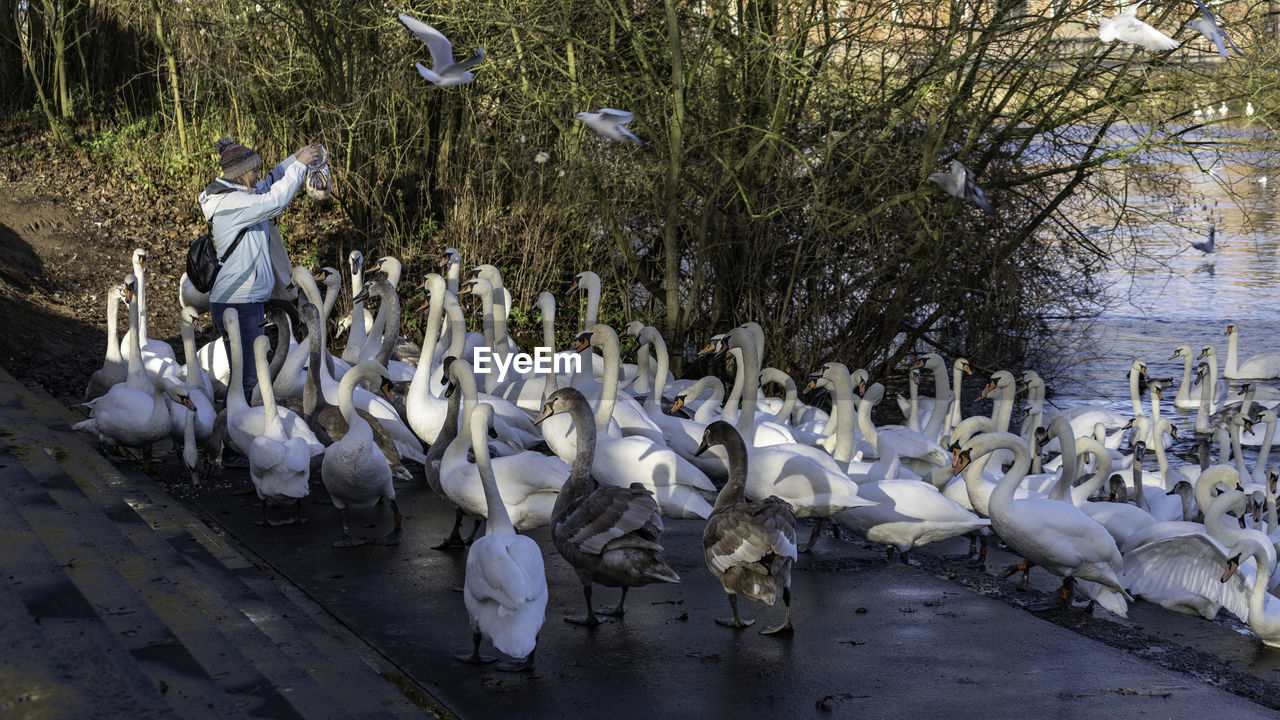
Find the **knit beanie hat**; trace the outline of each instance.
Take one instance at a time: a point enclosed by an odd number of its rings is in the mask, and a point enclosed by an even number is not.
[[[220,162],[222,169],[223,177],[231,179],[237,178],[250,171],[261,167],[261,158],[255,151],[240,144],[230,138],[224,137],[215,142],[215,148],[220,154]]]

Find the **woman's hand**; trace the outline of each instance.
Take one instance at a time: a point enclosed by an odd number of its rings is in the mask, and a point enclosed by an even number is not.
[[[295,151],[294,155],[297,160],[308,166],[317,162],[320,158],[319,146],[315,144],[310,144],[302,147]]]

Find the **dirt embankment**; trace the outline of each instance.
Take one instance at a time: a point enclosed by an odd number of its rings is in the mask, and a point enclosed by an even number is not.
[[[28,132],[9,130],[0,133],[0,365],[25,382],[37,384],[68,405],[80,402],[90,373],[101,366],[106,344],[106,297],[108,288],[131,272],[131,254],[136,247],[148,250],[148,336],[170,342],[180,352],[177,303],[178,284],[184,268],[187,246],[205,227],[194,198],[177,193],[158,198],[124,175],[79,158],[32,157],[31,147],[44,141]],[[127,313],[120,309],[120,332],[127,330]]]

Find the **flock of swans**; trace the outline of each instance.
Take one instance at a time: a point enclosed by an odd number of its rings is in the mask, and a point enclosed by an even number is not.
[[[601,279],[589,270],[576,275],[569,292],[586,292],[585,323],[568,351],[581,360],[578,371],[477,373],[471,363],[479,350],[504,358],[521,352],[506,328],[512,301],[497,267],[481,264],[463,282],[459,252],[445,250],[442,273],[426,274],[425,328],[421,347],[400,337],[400,262],[388,256],[367,265],[358,251],[347,259],[353,313],[339,321],[330,317],[344,286],[342,271],[293,270],[299,303],[268,308],[269,337],[255,339],[252,358],[241,357],[240,328],[234,309],[224,314],[227,337],[196,348],[201,299],[188,288],[179,295],[182,363],[168,343],[147,336],[146,251],[138,249],[130,273],[107,293],[107,354],[85,390],[90,418],[76,425],[110,448],[132,448],[148,461],[152,444],[170,441],[197,483],[227,446],[245,455],[265,526],[298,523],[316,470],[342,521],[337,547],[356,547],[347,516],[380,507],[392,516],[393,529],[373,542],[396,545],[403,533],[395,483],[423,480],[455,513],[454,528],[436,548],[469,547],[463,595],[476,642],[463,661],[484,663],[483,639],[508,657],[503,669],[531,668],[549,594],[541,553],[522,531],[549,526],[554,545],[581,580],[587,612],[569,622],[598,625],[602,614],[623,614],[629,588],[681,580],[663,558],[663,517],[702,520],[705,561],[728,595],[733,617],[716,621],[738,629],[754,622],[739,615],[737,596],[786,608],[784,619],[766,633],[791,631],[791,569],[828,523],[886,547],[890,561],[926,544],[967,536],[970,565],[985,567],[988,537],[993,534],[1024,560],[1004,575],[1038,565],[1064,581],[1057,602],[1069,607],[1076,591],[1121,616],[1135,598],[1212,619],[1222,607],[1248,624],[1263,643],[1280,646],[1280,610],[1272,596],[1277,539],[1276,474],[1267,468],[1280,392],[1258,380],[1280,378],[1280,354],[1239,358],[1239,327],[1230,324],[1221,378],[1214,346],[1180,346],[1171,355],[1185,365],[1173,402],[1175,410],[1196,413],[1195,430],[1205,436],[1197,463],[1172,462],[1167,453],[1177,429],[1161,412],[1168,380],[1150,379],[1144,359],[1131,363],[1129,413],[1085,405],[1059,410],[1047,404],[1045,382],[1033,371],[995,371],[977,400],[993,402],[990,414],[964,417],[960,395],[970,362],[926,352],[910,369],[909,396],[897,398],[905,419],[901,425],[877,425],[871,417],[886,390],[864,370],[829,361],[809,374],[804,392],[829,392],[831,412],[803,402],[791,376],[763,365],[764,330],[750,322],[709,339],[701,354],[734,359],[730,392],[716,375],[676,380],[670,372],[667,345],[658,329],[634,321],[622,330],[637,346],[636,363],[622,363],[618,331],[598,321]],[[541,292],[542,347],[555,348],[556,295]],[[591,603],[594,584],[622,589],[618,606],[598,610]],[[460,295],[479,299],[479,331],[469,331]],[[247,361],[255,362],[259,386],[246,398],[241,379]],[[347,336],[340,356],[327,349],[331,325]],[[815,518],[808,540],[797,543],[797,518]],[[128,307],[129,331],[120,339],[116,317],[121,301]],[[1014,424],[1012,411],[1024,390],[1026,417]],[[1245,445],[1261,446],[1252,468],[1241,450]],[[932,375],[932,395],[918,390],[921,372]],[[765,396],[763,385],[780,386],[783,398]],[[1154,452],[1157,469],[1146,468],[1145,453]]]

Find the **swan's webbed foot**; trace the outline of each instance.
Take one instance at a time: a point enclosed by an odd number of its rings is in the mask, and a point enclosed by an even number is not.
[[[1027,560],[1013,565],[1009,566],[999,574],[999,579],[1005,579],[1020,571],[1022,575],[1019,581],[1019,585],[1024,587],[1029,585],[1029,571],[1035,565]]]
[[[732,618],[718,618],[714,621],[720,625],[736,629],[748,627],[755,623],[755,619],[742,619],[739,614],[736,601],[736,594],[729,594],[728,597],[733,614]]]
[[[588,584],[583,587],[587,611],[587,615],[583,617],[568,617],[564,618],[565,622],[572,624],[591,627],[597,626],[602,622],[593,609],[592,600],[592,585]]]
[[[331,547],[340,548],[352,548],[361,546],[366,543],[362,540],[355,540],[348,534],[344,533],[341,539],[333,543]]]
[[[610,617],[619,617],[624,616],[626,612],[625,599],[629,588],[623,587],[622,594],[619,603],[613,606],[607,606],[599,608],[594,611],[595,614]]]
[[[582,626],[593,627],[600,625],[603,621],[594,613],[584,616],[564,617],[564,621],[568,623]]]
[[[786,611],[783,622],[780,625],[760,631],[760,635],[790,634],[794,632],[794,628],[790,620],[790,614],[791,596],[789,587],[784,587],[783,596]],[[905,558],[906,552],[901,555]]]
[[[763,635],[786,634],[790,634],[794,632],[794,628],[789,619],[786,619],[779,625],[761,630],[759,634]]]
[[[819,517],[815,519],[813,528],[807,541],[796,548],[798,552],[806,553],[811,552],[820,534],[822,528],[825,522],[825,518]]]
[[[498,664],[495,669],[504,672],[526,672],[534,670],[534,660],[536,649],[525,658],[505,661]]]
[[[439,550],[443,550],[455,548],[463,548],[467,547],[460,534],[460,529],[463,513],[461,509],[457,509],[455,516],[455,522],[449,535],[439,544],[432,546],[432,549]]]
[[[378,544],[386,546],[394,545],[398,545],[400,541],[402,533],[402,516],[395,501],[393,499],[390,504],[393,512],[394,526],[393,530],[386,536],[375,541]]]
[[[476,665],[480,665],[492,663],[496,661],[498,657],[479,654],[479,650],[482,638],[480,632],[473,632],[473,651],[470,653],[459,653],[454,655],[455,659],[464,663]]]

